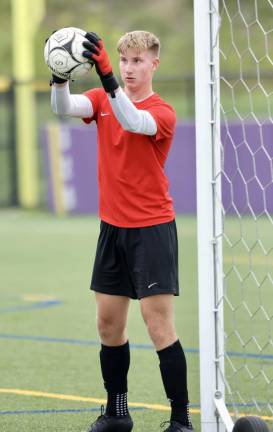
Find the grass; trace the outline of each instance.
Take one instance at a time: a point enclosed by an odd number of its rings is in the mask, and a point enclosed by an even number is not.
[[[95,327],[95,309],[93,297],[89,290],[89,280],[99,225],[96,218],[88,217],[58,219],[50,215],[7,210],[0,213],[0,233],[1,239],[0,258],[2,265],[1,277],[2,287],[0,311],[2,318],[0,345],[1,355],[0,359],[1,375],[1,388],[27,390],[95,398],[105,398],[104,390],[101,382],[98,360],[98,345],[93,346],[58,342],[50,342],[41,338],[55,338],[99,341]],[[197,347],[197,312],[196,295],[192,296],[191,292],[196,290],[195,245],[192,241],[194,234],[194,227],[191,220],[185,219],[180,229],[184,230],[184,246],[181,250],[183,294],[177,302],[177,327],[185,347]],[[129,379],[131,402],[167,405],[161,383],[157,357],[152,349],[132,349],[132,361]],[[80,413],[22,414],[0,414],[1,431],[16,432],[19,423],[21,431],[82,431],[98,413],[84,411]],[[1,411],[57,410],[99,409],[100,404],[3,393],[0,389]],[[168,418],[168,412],[147,409],[132,411],[136,424],[135,431],[155,431],[159,429],[159,423]],[[151,344],[140,316],[138,301],[131,303],[129,326],[130,344]],[[198,403],[198,355],[188,353],[191,398],[194,403]],[[44,298],[53,298],[63,302],[58,305],[42,309],[32,307]],[[3,334],[38,337],[42,340],[3,338]],[[32,306],[30,310],[23,309]],[[197,423],[199,418],[194,416]]]
[[[101,380],[98,359],[99,343],[95,325],[95,308],[93,296],[89,289],[89,281],[98,233],[99,223],[95,217],[69,217],[57,218],[47,213],[12,210],[1,210],[0,217],[1,306],[0,363],[1,372],[0,399],[1,403],[0,416],[1,431],[6,432],[23,431],[32,432],[53,430],[80,432],[98,415],[101,403],[97,399],[104,399],[105,395]],[[256,313],[251,318],[238,309],[243,305],[240,296],[243,291],[246,300],[248,282],[243,287],[230,270],[232,260],[225,244],[225,269],[230,288],[225,294],[234,308],[227,307],[227,348],[231,353],[231,360],[236,372],[228,365],[227,374],[235,390],[239,387],[248,405],[237,407],[243,412],[256,413],[251,396],[255,386],[255,399],[261,403],[261,414],[269,416],[269,424],[273,424],[269,409],[262,405],[263,401],[271,401],[271,385],[266,385],[259,371],[263,371],[272,380],[272,351],[268,345],[262,352],[264,358],[254,344],[247,343],[243,352],[255,354],[252,359],[242,355],[242,347],[230,329],[235,321],[242,337],[247,337],[252,331],[258,340],[270,339],[260,315]],[[168,412],[158,405],[168,406],[162,387],[157,360],[140,315],[138,301],[131,303],[128,326],[132,357],[129,379],[129,401],[138,404],[132,412],[135,423],[134,432],[159,431],[159,422],[168,419]],[[177,330],[187,354],[190,396],[192,404],[192,416],[198,432],[200,420],[199,411],[198,322],[196,248],[196,228],[195,219],[190,217],[178,217],[178,228],[180,248],[180,282],[183,294],[175,300]],[[226,223],[226,235],[235,245],[240,231],[231,217]],[[272,317],[272,285],[268,284],[263,289],[265,305]],[[238,271],[245,271],[247,255],[243,250],[235,250]],[[247,221],[244,228],[249,244],[255,245],[256,238],[251,222]],[[261,258],[253,245],[252,272],[259,274]],[[256,294],[255,286],[249,282],[248,304],[250,308],[255,307]],[[261,220],[259,226],[261,235],[268,233],[268,222]],[[265,239],[265,248],[269,247],[268,235]],[[251,380],[248,372],[256,374]],[[145,404],[154,405],[148,409]],[[270,328],[270,320],[265,324]]]

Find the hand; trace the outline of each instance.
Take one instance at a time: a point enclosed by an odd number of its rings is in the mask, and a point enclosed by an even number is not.
[[[90,59],[95,63],[96,68],[97,72],[100,77],[108,75],[112,73],[112,68],[108,54],[106,50],[100,37],[96,33],[92,32],[88,32],[84,37],[88,40],[85,42],[83,42],[83,46],[87,49],[82,54],[85,58]]]
[[[112,68],[109,57],[101,39],[97,34],[92,32],[88,32],[84,37],[88,40],[85,42],[83,42],[83,45],[87,50],[82,53],[84,57],[90,60],[95,64],[96,70],[99,76],[105,91],[110,94],[113,99],[115,96],[115,91],[118,89],[119,85],[113,73]]]
[[[55,76],[52,72],[52,80],[51,78],[50,84],[54,84],[54,83],[58,84],[62,84],[66,82],[67,82],[67,80],[59,77],[56,74]]]

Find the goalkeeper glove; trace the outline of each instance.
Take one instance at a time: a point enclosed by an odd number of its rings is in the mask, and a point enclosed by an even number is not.
[[[61,84],[67,82],[67,80],[59,77],[53,74],[52,75],[52,79],[50,81],[50,86],[55,83],[57,84]]]
[[[119,86],[119,85],[113,73],[112,68],[108,54],[105,48],[101,39],[97,34],[92,32],[88,32],[85,36],[87,40],[86,42],[83,42],[83,46],[87,49],[81,54],[86,58],[93,61],[103,86],[106,92],[111,94],[112,97],[115,97],[115,91]]]

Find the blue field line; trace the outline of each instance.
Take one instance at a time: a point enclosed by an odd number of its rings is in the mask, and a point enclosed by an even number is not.
[[[55,343],[74,344],[79,345],[100,346],[100,341],[81,339],[61,338],[49,337],[39,336],[19,335],[0,333],[0,339],[5,339],[26,340],[44,342]],[[129,348],[135,349],[154,350],[154,346],[150,344],[135,344],[131,343]],[[186,352],[191,353],[198,353],[198,349],[188,348],[190,349],[185,349]]]
[[[97,346],[101,345],[99,341],[82,339],[66,338],[60,338],[40,336],[20,335],[4,333],[0,333],[0,339],[26,340],[33,341],[55,343],[59,343],[80,345]],[[234,352],[227,352],[227,355],[234,357],[250,358],[255,359],[259,359],[273,361],[273,354],[258,354],[254,353]],[[154,350],[154,346],[150,344],[137,344],[131,343],[129,348],[135,349]],[[198,354],[200,350],[193,348],[185,348],[184,351],[191,354]]]
[[[14,410],[1,411],[0,409],[0,415],[11,415],[32,414],[57,414],[70,413],[99,412],[101,411],[101,408],[88,408],[84,409],[52,409],[30,410]],[[130,411],[138,411],[145,410],[148,408],[142,407],[130,407]]]
[[[13,306],[5,308],[0,308],[0,314],[3,313],[21,312],[39,309],[49,308],[50,307],[59,305],[63,303],[62,301],[58,300],[49,300],[47,301],[41,301],[26,305],[21,305]]]
[[[271,360],[273,360],[273,354],[258,354],[254,353],[234,352],[229,352],[229,350],[226,354],[231,357],[239,357],[256,359]]]
[[[0,339],[6,339],[25,340],[42,342],[57,343],[71,344],[84,345],[99,345],[99,341],[85,340],[78,339],[60,338],[49,337],[37,336],[20,335],[8,334],[4,334],[0,333]]]
[[[94,408],[72,409],[49,409],[15,410],[0,410],[0,415],[22,415],[28,414],[32,415],[37,414],[62,414],[71,413],[98,412],[102,411],[100,407]],[[239,404],[227,404],[228,409],[230,407],[245,408],[249,408],[256,407],[256,404],[252,403],[241,403]],[[149,410],[145,407],[130,407],[130,411],[138,411]],[[196,409],[200,409],[200,404],[195,403],[195,404],[191,403],[190,408]],[[259,403],[259,406],[264,406],[267,404]]]

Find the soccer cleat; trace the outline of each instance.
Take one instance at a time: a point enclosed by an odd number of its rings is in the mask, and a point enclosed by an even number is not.
[[[133,428],[133,422],[131,418],[130,414],[123,416],[117,417],[104,414],[104,408],[102,405],[101,410],[101,415],[97,419],[90,427],[86,432],[131,432]]]
[[[160,427],[163,428],[168,425],[169,425],[167,428],[162,431],[163,432],[194,432],[194,430],[191,425],[190,427],[184,426],[177,422],[173,421],[166,421],[162,423],[161,423]]]

